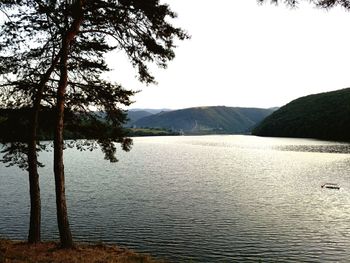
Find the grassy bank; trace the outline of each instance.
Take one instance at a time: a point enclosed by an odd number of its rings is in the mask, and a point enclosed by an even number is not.
[[[57,243],[53,242],[45,242],[35,245],[30,245],[24,242],[5,240],[0,240],[0,263],[6,263],[10,262],[19,263],[38,263],[36,262],[45,263],[79,263],[77,262],[92,263],[102,262],[109,263],[159,263],[162,261],[157,261],[146,255],[138,254],[126,249],[115,246],[112,246],[100,244],[77,244],[75,249],[63,250],[59,248]]]

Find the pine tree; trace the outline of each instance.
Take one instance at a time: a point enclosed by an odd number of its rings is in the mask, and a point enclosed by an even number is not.
[[[160,4],[158,0],[143,1],[139,0],[103,1],[82,0],[78,1],[50,1],[49,5],[45,1],[37,0],[15,1],[7,0],[0,5],[1,10],[13,8],[8,18],[15,20],[4,23],[0,45],[6,49],[2,57],[5,65],[0,70],[0,74],[3,78],[3,87],[10,92],[3,92],[8,96],[1,96],[3,102],[5,97],[11,99],[7,106],[33,105],[33,120],[38,111],[34,104],[55,105],[57,113],[54,144],[54,166],[56,189],[57,216],[62,247],[72,247],[73,243],[69,227],[64,186],[63,141],[64,109],[67,108],[79,113],[99,125],[96,117],[90,110],[92,106],[107,113],[107,120],[114,128],[111,134],[93,133],[105,154],[107,160],[116,161],[116,148],[114,142],[121,143],[124,150],[129,150],[132,141],[124,135],[122,125],[126,117],[121,105],[130,105],[130,97],[134,92],[123,89],[120,85],[101,79],[101,73],[109,70],[104,60],[104,54],[115,49],[123,50],[138,73],[140,82],[150,83],[154,82],[154,78],[149,71],[148,64],[153,63],[165,68],[168,61],[174,58],[175,39],[182,40],[189,37],[182,29],[174,27],[168,22],[168,18],[175,18],[176,14],[171,11],[167,5]],[[15,68],[16,78],[7,78]],[[39,73],[35,79],[31,74],[38,68]],[[29,144],[36,144],[32,137]],[[35,42],[34,49],[30,42]],[[16,59],[21,52],[21,59]],[[26,51],[24,46],[31,51]]]
[[[55,34],[54,30],[45,13],[41,11],[33,12],[26,12],[27,6],[24,1],[3,1],[0,5],[0,9],[7,15],[7,19],[2,26],[0,32],[0,40],[1,62],[0,68],[1,84],[1,93],[0,97],[1,107],[18,109],[16,108],[30,107],[33,109],[27,129],[31,134],[26,138],[22,138],[22,142],[11,143],[4,151],[6,154],[3,160],[14,163],[18,163],[22,168],[28,169],[29,174],[30,198],[31,203],[30,218],[30,224],[28,238],[28,243],[35,243],[40,242],[41,238],[40,232],[41,212],[41,207],[38,168],[37,151],[37,131],[38,113],[40,109],[41,98],[45,86],[54,68],[58,61],[58,57],[55,53]],[[40,41],[47,41],[40,46]],[[22,156],[24,152],[27,156]]]

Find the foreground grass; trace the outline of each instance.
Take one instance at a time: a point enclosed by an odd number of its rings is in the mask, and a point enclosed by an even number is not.
[[[77,244],[76,248],[67,250],[59,249],[58,244],[54,242],[45,242],[34,245],[29,245],[28,243],[8,240],[0,240],[0,263],[25,263],[79,263],[77,262],[91,263],[160,263],[160,261],[156,261],[148,256],[135,253],[126,249],[120,248],[116,246],[111,246],[99,244],[95,245],[87,244]]]

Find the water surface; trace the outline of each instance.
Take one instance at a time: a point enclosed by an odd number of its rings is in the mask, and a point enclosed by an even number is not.
[[[265,138],[250,136],[202,136],[182,137],[161,137],[135,138],[133,150],[129,153],[119,153],[119,161],[116,165],[105,161],[99,151],[85,152],[69,149],[65,151],[66,187],[70,220],[74,237],[82,241],[100,241],[114,243],[176,262],[238,262],[242,261],[285,262],[348,262],[350,258],[350,165],[349,144],[303,139]],[[27,174],[14,167],[8,168],[0,165],[0,235],[16,239],[25,239],[27,234],[29,207]],[[54,185],[51,161],[52,153],[42,153],[40,157],[47,167],[40,169],[43,210],[43,239],[58,239],[55,215]],[[339,183],[341,190],[327,190],[320,187],[324,182]]]

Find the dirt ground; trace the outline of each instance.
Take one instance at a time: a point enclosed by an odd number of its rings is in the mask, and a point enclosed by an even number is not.
[[[52,242],[45,242],[34,245],[30,245],[25,242],[6,240],[0,240],[0,263],[6,263],[10,262],[19,263],[74,263],[82,262],[87,263],[159,263],[164,261],[156,261],[149,256],[135,253],[126,249],[108,245],[100,244],[77,244],[74,249],[60,249],[58,243]]]

